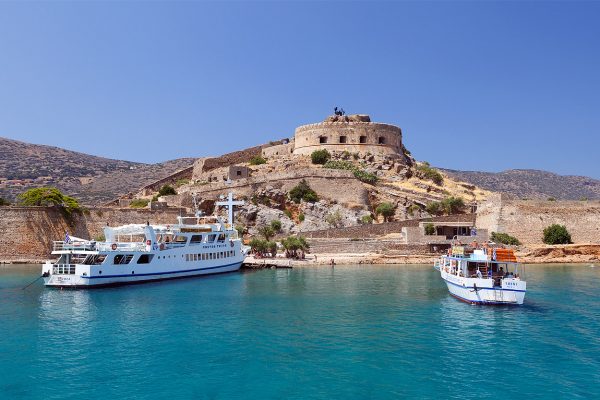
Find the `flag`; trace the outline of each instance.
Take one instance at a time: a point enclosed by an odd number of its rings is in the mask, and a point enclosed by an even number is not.
[[[66,243],[71,243],[71,241],[70,237],[68,233],[68,231],[66,231],[66,233],[64,241]]]

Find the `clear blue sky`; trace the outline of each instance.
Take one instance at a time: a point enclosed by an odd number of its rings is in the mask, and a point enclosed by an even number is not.
[[[373,120],[401,126],[406,145],[416,158],[445,168],[496,171],[512,168],[532,168],[600,177],[600,3],[587,2],[529,2],[273,3],[4,3],[0,4],[0,136],[31,142],[52,145],[108,157],[145,162],[155,162],[182,157],[216,155],[275,139],[292,136],[295,126],[322,120],[337,104],[350,113],[369,113]]]

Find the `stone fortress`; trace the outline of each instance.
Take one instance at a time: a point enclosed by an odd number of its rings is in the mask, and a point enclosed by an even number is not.
[[[262,152],[263,157],[271,157],[290,154],[299,155],[310,155],[314,150],[326,149],[331,152],[340,151],[355,153],[395,156],[403,153],[401,128],[388,124],[371,122],[370,116],[362,114],[350,115],[341,114],[327,117],[323,122],[304,125],[297,127],[293,139],[283,144],[266,148]]]

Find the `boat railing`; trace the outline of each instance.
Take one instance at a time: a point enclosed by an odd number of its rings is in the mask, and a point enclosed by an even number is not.
[[[53,251],[96,251],[96,242],[75,242],[53,241]]]
[[[102,251],[146,251],[146,244],[139,242],[122,242],[118,243],[97,243],[97,250]]]

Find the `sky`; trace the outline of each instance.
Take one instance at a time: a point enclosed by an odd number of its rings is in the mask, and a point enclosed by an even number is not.
[[[183,157],[214,156],[293,135],[296,126],[322,121],[337,105],[352,113],[369,114],[373,121],[389,123],[402,127],[404,143],[416,158],[442,168],[488,171],[527,168],[600,178],[600,2],[462,2],[440,1],[436,2],[46,2],[0,2],[0,136],[40,144],[46,144],[111,158],[150,163]]]

